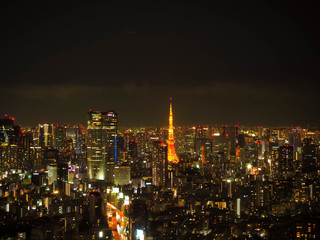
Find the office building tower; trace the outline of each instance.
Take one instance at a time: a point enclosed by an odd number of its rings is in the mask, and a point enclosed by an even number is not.
[[[201,147],[204,147],[207,154],[211,154],[212,152],[213,147],[212,146],[212,141],[208,138],[196,138],[194,141],[194,150],[199,156],[201,152]]]
[[[17,145],[14,144],[2,143],[0,147],[0,171],[3,172],[15,169],[15,170],[18,169],[18,149]]]
[[[61,156],[63,157],[60,157],[58,162],[57,165],[57,186],[59,190],[60,193],[67,193],[68,189],[71,186],[67,184],[68,180],[68,163],[66,158],[64,157],[66,156]]]
[[[89,111],[89,118],[87,128],[87,160],[89,175],[89,179],[112,180],[112,168],[117,162],[117,116],[115,112],[109,112]]]
[[[117,164],[117,119],[117,113],[113,111],[109,111],[106,115],[107,136],[107,164],[111,165],[116,164]]]
[[[31,149],[31,148],[33,145],[33,137],[31,132],[28,132],[22,131],[19,147],[18,145],[18,160],[19,158],[18,165],[18,169],[24,170],[28,170],[33,168],[33,161],[32,163],[33,157],[33,153]]]
[[[195,138],[208,138],[209,136],[209,132],[207,127],[197,126],[195,129]]]
[[[20,130],[20,126],[14,124],[14,120],[16,120],[12,117],[6,117],[2,119],[0,119],[0,142],[3,143],[13,144],[17,145],[19,142],[19,137],[21,132]]]
[[[184,132],[185,136],[184,134],[185,143],[184,146],[185,152],[189,154],[193,154],[194,152],[194,146],[195,130],[192,128],[186,128]]]
[[[114,171],[114,184],[117,185],[126,185],[130,184],[131,179],[130,176],[130,166],[115,166]]]
[[[289,133],[289,145],[293,146],[294,150],[295,153],[297,151],[300,146],[301,148],[301,134],[300,134],[296,132],[292,132],[294,133]]]
[[[66,130],[65,126],[61,125],[58,125],[54,127],[54,148],[59,149],[63,148],[66,134]]]
[[[54,130],[53,124],[49,124],[45,123],[46,124],[39,124],[38,130],[39,136],[38,140],[39,142],[39,146],[42,147],[47,147],[52,148],[54,145],[54,135],[53,128]]]
[[[250,203],[251,213],[255,214],[259,210],[263,210],[267,212],[270,208],[271,191],[272,187],[269,181],[264,181],[259,177],[262,177],[258,175],[254,181],[253,178],[250,182],[250,191],[256,194],[250,194]]]
[[[48,184],[50,185],[57,182],[58,177],[57,176],[57,172],[59,160],[59,150],[55,149],[46,149],[44,153],[44,160],[46,164],[46,168],[48,172]]]
[[[140,132],[138,132],[136,136],[137,144],[138,156],[140,157],[144,155],[146,147],[147,137],[147,133],[144,131]]]
[[[10,169],[15,170],[22,168],[21,163],[18,158],[21,154],[22,150],[19,148],[21,144],[21,133],[20,126],[14,124],[14,118],[5,116],[7,117],[0,119],[0,171],[9,171]]]
[[[153,185],[160,186],[165,186],[166,184],[166,178],[168,175],[168,167],[167,152],[168,154],[167,146],[166,144],[160,141],[155,141],[153,142],[152,161],[152,175]]]
[[[89,192],[89,220],[90,224],[99,225],[107,225],[106,220],[105,213],[106,211],[104,202],[100,192],[92,191],[93,192]]]
[[[302,171],[306,173],[315,172],[317,171],[317,163],[318,153],[318,149],[316,145],[312,143],[313,139],[311,138],[306,138],[303,140],[302,155]]]
[[[236,154],[236,149],[238,133],[239,129],[238,125],[224,125],[223,128],[223,134],[226,138],[229,143],[229,152],[230,156],[235,156]]]
[[[81,127],[81,125],[76,125],[72,127],[67,127],[66,130],[66,138],[68,139],[72,139],[73,149],[77,155],[83,152],[83,142],[84,144],[83,137],[83,131]]]
[[[279,148],[279,161],[278,159],[279,164],[278,165],[280,174],[283,176],[287,176],[286,175],[294,170],[293,167],[293,147],[289,145],[284,145]]]

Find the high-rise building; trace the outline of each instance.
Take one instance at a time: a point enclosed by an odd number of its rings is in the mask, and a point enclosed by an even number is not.
[[[195,129],[195,138],[208,138],[209,136],[209,134],[208,127],[197,126]]]
[[[94,191],[89,193],[89,222],[92,224],[98,225],[99,223],[102,224],[107,224],[105,221],[106,217],[105,216],[105,211],[106,213],[104,202],[100,192],[99,192]]]
[[[129,155],[132,159],[136,159],[137,157],[138,150],[136,149],[138,149],[137,145],[137,141],[131,140],[129,142],[129,148],[128,153],[129,151]]]
[[[2,119],[0,119],[0,142],[3,143],[13,144],[17,145],[19,140],[19,136],[21,132],[20,130],[20,126],[14,124],[14,120],[16,120],[12,117],[6,117]]]
[[[72,142],[73,148],[76,154],[78,154],[82,153],[83,149],[83,133],[81,128],[80,125],[76,125],[72,127],[67,127],[66,130],[66,138],[68,139],[72,139]]]
[[[312,138],[306,138],[303,140],[302,157],[302,171],[305,172],[309,173],[310,172],[316,172],[317,170],[317,161],[318,153],[317,146],[314,144],[312,144]]]
[[[184,134],[185,143],[184,148],[185,152],[189,154],[193,154],[194,152],[194,146],[195,130],[192,128],[186,128],[184,132],[185,136]]]
[[[131,170],[129,166],[116,166],[114,170],[114,184],[117,185],[126,185],[130,184],[131,179],[130,178],[130,170]]]
[[[117,164],[118,159],[117,152],[117,113],[113,111],[109,111],[106,115],[107,136],[107,154],[108,152],[107,160],[107,164],[111,165],[116,164]]]
[[[19,169],[26,170],[32,169],[33,168],[33,164],[32,162],[33,158],[33,154],[32,153],[31,148],[33,145],[33,139],[32,134],[33,133],[29,132],[22,131],[20,143],[20,145],[18,148],[18,159],[19,159],[18,163]]]
[[[44,153],[44,160],[46,164],[46,168],[48,172],[48,183],[49,185],[57,182],[57,168],[59,161],[59,150],[55,149],[46,149]]]
[[[0,120],[0,170],[1,172],[10,170],[11,169],[22,169],[22,167],[19,160],[18,159],[18,155],[21,156],[21,149],[18,148],[21,144],[21,133],[20,126],[14,124],[14,118],[10,118],[6,116],[5,118],[1,119]]]
[[[279,170],[280,174],[285,175],[286,175],[294,170],[293,167],[293,147],[289,145],[284,145],[279,148]]]
[[[236,149],[238,133],[239,129],[238,130],[238,125],[224,125],[223,128],[223,134],[227,139],[229,143],[230,152],[229,150],[229,152],[231,156],[235,156],[236,154]]]
[[[58,125],[54,127],[54,146],[56,149],[60,149],[63,148],[66,135],[66,130],[65,126],[61,125]]]
[[[54,145],[54,135],[53,128],[54,130],[53,124],[49,124],[45,123],[46,124],[39,124],[38,130],[39,136],[39,146],[42,147],[51,147],[51,149]]]
[[[174,163],[178,163],[179,161],[179,159],[176,153],[175,149],[174,140],[173,123],[172,103],[172,98],[170,98],[170,106],[169,121],[168,138],[167,142],[168,156],[168,161]]]
[[[112,168],[117,162],[117,114],[112,111],[108,112],[90,111],[89,114],[87,140],[87,159],[89,174],[89,179],[111,180],[112,176]]]
[[[160,186],[165,186],[167,181],[166,178],[168,175],[168,167],[167,152],[168,154],[167,146],[166,144],[160,141],[155,141],[153,142],[152,161],[152,175],[153,185]]]
[[[201,147],[203,146],[205,148],[205,152],[208,154],[210,153],[211,155],[212,151],[212,141],[208,138],[196,138],[194,142],[194,147],[195,151],[199,156],[201,152]]]
[[[138,132],[136,136],[137,142],[137,144],[138,156],[142,157],[145,151],[147,139],[147,133],[144,131],[140,132]]]

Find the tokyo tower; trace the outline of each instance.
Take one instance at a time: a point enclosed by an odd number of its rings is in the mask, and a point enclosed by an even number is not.
[[[175,148],[174,143],[173,125],[173,121],[172,104],[172,98],[170,98],[170,106],[169,121],[168,138],[167,143],[168,155],[167,153],[168,159],[168,161],[174,163],[178,163],[179,161],[178,157],[177,157]]]

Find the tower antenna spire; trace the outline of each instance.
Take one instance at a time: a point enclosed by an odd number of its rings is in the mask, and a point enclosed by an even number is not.
[[[169,162],[178,163],[179,161],[179,160],[176,154],[174,143],[175,141],[174,142],[173,125],[173,119],[172,102],[172,98],[170,98],[170,104],[169,121],[168,138],[167,142],[168,148],[168,160]]]

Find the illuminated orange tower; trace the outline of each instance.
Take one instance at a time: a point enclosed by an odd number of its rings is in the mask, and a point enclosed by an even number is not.
[[[172,104],[172,98],[170,98],[170,106],[169,123],[168,138],[167,142],[168,156],[168,161],[174,163],[178,163],[179,161],[179,160],[176,154],[174,143],[175,141],[174,142],[173,125],[173,121]]]

